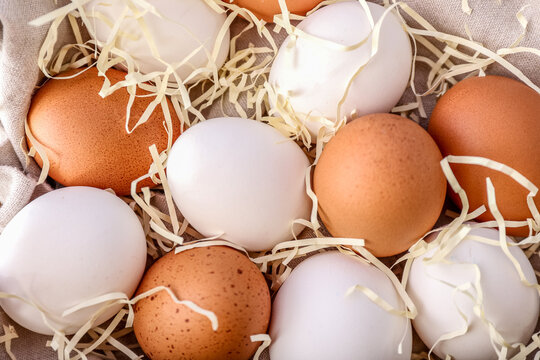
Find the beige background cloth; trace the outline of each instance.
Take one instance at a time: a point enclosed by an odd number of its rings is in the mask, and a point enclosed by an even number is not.
[[[48,26],[34,27],[27,25],[29,21],[67,3],[67,0],[24,0],[0,0],[0,231],[18,211],[34,197],[51,190],[51,186],[46,184],[36,188],[36,180],[40,171],[33,161],[27,163],[21,145],[24,138],[24,122],[34,88],[42,81],[43,77],[37,66],[37,56]],[[540,49],[540,0],[504,0],[501,4],[496,0],[470,0],[469,4],[473,9],[471,16],[461,12],[461,0],[405,0],[409,5],[432,23],[438,30],[466,37],[465,24],[469,26],[474,40],[479,41],[492,50],[509,46],[523,31],[515,15],[524,5],[530,5],[523,13],[529,21],[529,28],[522,45]],[[12,341],[12,350],[19,359],[54,359],[58,356],[44,344],[51,338],[34,334],[18,326],[0,311],[0,323],[15,325],[19,338]],[[540,86],[540,58],[529,54],[507,56],[509,60],[525,73],[535,84]],[[250,32],[239,42],[239,46],[246,46],[250,43],[263,44],[255,32]],[[427,68],[419,64],[417,78],[418,90],[422,91]],[[69,28],[65,25],[60,33],[59,44],[71,41]],[[487,73],[509,75],[504,69],[496,65],[490,68]],[[429,115],[435,103],[435,98],[428,96],[425,100],[426,109]],[[211,117],[220,116],[222,110],[217,106],[207,112]],[[232,29],[233,35],[242,28],[242,20],[237,20]],[[404,95],[401,103],[409,103],[413,98],[409,92]],[[0,344],[0,360],[9,358]],[[225,106],[226,114],[234,114],[233,106]],[[426,126],[427,118],[420,122]],[[538,270],[538,259],[534,259]],[[277,35],[279,41],[284,35]],[[262,358],[268,358],[267,352]]]

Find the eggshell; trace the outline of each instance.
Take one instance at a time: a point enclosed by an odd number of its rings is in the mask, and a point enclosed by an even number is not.
[[[184,0],[180,1],[154,0],[149,4],[155,9],[156,13],[148,11],[138,4],[132,4],[137,11],[144,14],[139,20],[135,20],[134,10],[129,10],[121,19],[127,4],[121,1],[94,0],[85,5],[86,12],[90,17],[96,37],[101,47],[108,41],[115,23],[122,20],[119,29],[129,35],[118,37],[115,43],[116,47],[130,55],[141,73],[146,74],[156,71],[164,72],[167,68],[163,61],[176,67],[186,59],[187,63],[180,66],[175,70],[183,81],[195,70],[207,67],[215,63],[218,69],[222,66],[227,57],[229,48],[230,38],[229,29],[225,31],[223,39],[217,42],[218,35],[225,23],[227,16],[225,12],[218,13],[212,9],[203,0]],[[153,44],[158,53],[161,61],[152,53],[152,49],[138,21],[143,21]],[[110,24],[98,18],[91,18],[94,11],[109,20]],[[216,57],[212,60],[214,45],[218,46]],[[192,78],[189,84],[204,77],[200,75]],[[118,64],[119,69],[126,70],[125,64]],[[211,69],[205,75],[211,74]]]
[[[526,177],[538,187],[540,183],[540,146],[540,94],[519,81],[499,76],[488,76],[471,78],[461,81],[448,91],[438,102],[431,116],[428,130],[439,146],[444,156],[453,155],[479,156],[500,162],[513,168]],[[498,207],[505,219],[517,221],[532,217],[526,202],[528,191],[507,175],[482,167],[471,165],[452,165],[456,178],[467,193],[471,211],[482,205],[486,206],[487,212],[478,217],[481,222],[494,219],[487,205],[486,176],[491,179],[495,188]],[[528,234],[528,227],[507,229],[508,234],[524,236]],[[451,190],[450,195],[455,202],[460,205],[459,197]],[[540,206],[538,195],[535,199],[536,206]]]
[[[347,290],[356,285],[361,285],[370,289],[396,309],[404,310],[405,306],[388,278],[380,270],[358,259],[335,252],[329,252],[310,257],[295,268],[280,289],[274,301],[270,330],[272,341],[270,348],[270,359],[275,360],[285,360],[308,359],[312,360],[345,359],[411,359],[412,333],[409,320],[390,313],[384,310],[359,291],[346,297]],[[397,349],[402,342],[402,353]]]
[[[117,197],[105,191],[88,187],[69,187],[50,192],[29,203],[8,224],[0,236],[0,291],[23,297],[44,309],[50,315],[49,322],[58,330],[73,335],[103,304],[88,307],[67,316],[62,316],[63,312],[81,303],[109,293],[119,292],[131,297],[142,277],[146,262],[146,239],[140,222],[130,207]],[[0,303],[5,312],[16,322],[32,331],[49,335],[54,332],[45,325],[39,312],[33,307],[15,299],[1,299]],[[115,305],[104,312],[94,325],[98,326],[118,312],[123,305]]]
[[[282,13],[278,0],[232,0],[232,3],[250,10],[258,17],[268,22],[273,22],[274,15]],[[323,0],[287,0],[286,3],[288,11],[293,14],[304,15],[309,11],[316,7]]]
[[[314,173],[313,183],[319,206],[319,213],[323,222],[334,237],[361,238],[366,239],[366,246],[375,256],[391,256],[406,250],[433,227],[439,216],[444,203],[446,191],[446,180],[440,166],[441,155],[436,145],[427,132],[416,123],[396,115],[384,114],[374,114],[357,119],[343,127],[337,134],[324,148]]]
[[[167,132],[164,124],[165,120],[161,107],[157,107],[147,122],[136,128],[131,134],[127,133],[125,125],[129,93],[124,89],[120,89],[105,98],[98,96],[104,81],[95,68],[91,68],[69,80],[59,80],[53,79],[45,83],[33,97],[28,116],[28,124],[31,132],[39,143],[44,146],[50,163],[49,176],[61,184],[67,186],[90,186],[104,189],[111,188],[119,195],[130,195],[131,182],[148,172],[152,160],[148,147],[154,143],[160,152],[167,148]],[[131,109],[130,129],[135,125],[153,98],[149,97],[137,97]],[[173,121],[173,141],[180,135],[180,123],[171,106],[169,107]],[[106,73],[113,84],[124,79],[126,73],[112,69]],[[143,186],[155,186],[150,179],[140,183],[139,189]],[[60,76],[70,76],[82,70],[78,69],[60,74]],[[41,157],[37,155],[36,160],[39,165],[43,165]],[[149,94],[145,91],[137,90],[138,95]],[[27,139],[30,148],[32,143]]]
[[[386,16],[381,28],[378,52],[367,65],[372,49],[372,38],[355,50],[345,51],[299,36],[293,43],[290,35],[282,45],[271,69],[269,82],[283,98],[288,98],[295,112],[300,118],[304,118],[305,124],[312,134],[316,135],[322,126],[312,118],[324,117],[335,122],[337,118],[338,105],[345,93],[348,83],[361,66],[366,65],[352,84],[341,108],[340,118],[346,117],[350,120],[363,115],[381,112],[388,112],[397,104],[408,84],[411,69],[412,57],[411,45],[399,19],[392,12]],[[337,3],[323,7],[309,16],[298,25],[298,29],[308,34],[346,46],[350,46],[358,43],[371,33],[367,15],[358,1]],[[382,6],[368,2],[375,23],[380,19],[385,10]]]
[[[204,309],[214,312],[219,322],[217,331],[213,332],[209,318],[194,312],[185,306],[176,304],[166,292],[159,292],[138,302],[135,307],[134,331],[139,343],[144,351],[152,360],[171,359],[250,359],[260,344],[250,340],[251,335],[266,333],[270,317],[270,297],[268,287],[261,272],[248,258],[239,252],[227,247],[213,246],[188,250],[178,254],[170,253],[158,260],[146,273],[138,290],[139,294],[158,286],[167,286],[182,300],[189,300]]]
[[[218,236],[242,246],[251,251],[267,250],[280,242],[291,239],[302,230],[303,226],[292,224],[295,219],[309,219],[311,202],[305,191],[305,175],[310,162],[299,146],[272,127],[257,121],[238,118],[218,118],[205,121],[190,128],[178,139],[171,150],[167,167],[168,180],[173,198],[179,209],[192,226],[206,237]]]
[[[487,320],[492,323],[505,340],[511,344],[518,342],[527,344],[534,331],[538,318],[540,305],[539,295],[536,290],[521,283],[518,274],[510,260],[499,247],[475,241],[470,236],[478,236],[498,241],[499,231],[492,229],[473,229],[469,234],[446,258],[454,264],[439,263],[426,265],[423,261],[433,255],[435,250],[430,251],[414,260],[411,269],[407,287],[407,291],[418,308],[418,315],[413,321],[413,325],[423,342],[431,348],[441,336],[468,326],[467,333],[450,340],[440,342],[434,349],[435,354],[443,359],[448,355],[456,359],[498,359],[497,354],[491,344],[488,328],[474,312],[474,301],[463,292],[455,291],[452,286],[448,286],[444,282],[457,286],[468,283],[475,284],[477,277],[472,264],[476,264],[480,272],[481,287],[483,294],[483,308]],[[537,284],[533,268],[522,250],[516,246],[510,246],[510,253],[516,258],[529,282]],[[469,289],[468,293],[476,298],[477,294],[475,289]],[[427,241],[431,240],[438,234],[431,234]],[[507,237],[508,244],[514,242]],[[468,319],[465,321],[459,311]],[[516,352],[510,349],[509,354]]]

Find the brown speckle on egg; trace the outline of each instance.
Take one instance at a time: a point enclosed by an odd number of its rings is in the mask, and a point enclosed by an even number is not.
[[[215,246],[185,250],[178,254],[170,253],[158,260],[146,273],[137,292],[139,294],[161,285],[170,284],[170,288],[180,300],[190,300],[204,309],[214,312],[218,318],[219,326],[215,333],[212,329],[210,320],[182,305],[177,305],[165,291],[153,295],[160,301],[152,303],[148,297],[135,304],[136,313],[134,324],[134,332],[143,350],[152,360],[169,359],[250,359],[260,344],[251,342],[250,335],[266,333],[270,316],[270,296],[268,287],[262,273],[245,255],[231,248]],[[237,292],[224,292],[228,288],[235,288]],[[155,305],[162,302],[166,305]]]

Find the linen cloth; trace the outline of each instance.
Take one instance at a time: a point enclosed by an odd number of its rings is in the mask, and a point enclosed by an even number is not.
[[[32,199],[52,189],[51,184],[35,185],[40,170],[34,162],[25,159],[24,124],[34,88],[42,82],[43,76],[37,66],[38,53],[49,26],[31,27],[28,22],[69,2],[65,0],[0,0],[0,232],[14,215]],[[493,50],[510,46],[523,30],[515,14],[528,4],[522,13],[529,22],[526,35],[521,45],[540,49],[540,0],[516,0],[499,2],[495,0],[470,0],[469,4],[474,11],[469,16],[461,10],[462,0],[405,0],[408,4],[440,31],[467,38],[466,27],[467,25],[474,40]],[[56,353],[44,345],[50,337],[35,334],[18,326],[0,310],[0,324],[13,324],[20,338],[12,340],[12,350],[18,359],[57,359]],[[536,84],[540,87],[540,58],[529,54],[520,54],[506,57]],[[255,31],[250,31],[238,41],[238,48],[247,47],[249,43],[264,44]],[[420,64],[417,69],[417,89],[423,91],[428,68]],[[58,46],[73,41],[68,25],[64,23],[59,34]],[[424,104],[428,116],[437,100],[434,96],[424,97]],[[231,29],[231,36],[235,35],[244,27],[244,20],[237,18]],[[497,64],[488,68],[488,73],[512,76]],[[211,118],[223,115],[219,103],[205,114]],[[415,99],[409,90],[402,99],[401,104],[409,103]],[[235,115],[234,107],[225,103],[224,110],[227,115]],[[9,359],[4,349],[0,344],[0,359]],[[284,32],[275,35],[278,44],[283,41]],[[540,262],[537,256],[533,260],[536,270],[540,269]],[[428,120],[422,118],[420,122],[425,127]],[[267,351],[262,358],[269,359]]]

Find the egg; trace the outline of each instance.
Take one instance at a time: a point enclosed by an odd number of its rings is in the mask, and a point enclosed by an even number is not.
[[[411,359],[412,335],[409,319],[385,311],[360,291],[346,295],[350,288],[359,285],[368,288],[397,310],[404,310],[405,306],[390,281],[383,272],[361,260],[336,252],[328,252],[315,255],[305,260],[295,268],[279,290],[274,301],[270,329],[271,342],[270,349],[270,359],[275,360],[293,360],[308,359],[313,360],[344,359]]]
[[[434,354],[443,359],[447,356],[457,359],[499,359],[490,340],[489,328],[474,311],[475,299],[480,295],[474,286],[479,279],[483,298],[482,308],[486,318],[509,344],[520,343],[527,344],[534,331],[539,313],[540,303],[538,291],[521,283],[518,273],[512,263],[499,246],[475,241],[474,236],[497,241],[500,233],[495,229],[473,228],[469,234],[446,258],[450,263],[440,263],[426,264],[425,260],[431,257],[436,249],[430,251],[414,260],[410,272],[407,288],[408,293],[418,309],[418,315],[413,321],[413,326],[424,343],[431,349],[442,336],[468,327],[467,332],[452,339],[439,342],[434,348]],[[511,253],[520,265],[527,280],[533,284],[537,284],[535,273],[524,252],[507,237]],[[472,287],[462,291],[455,291],[453,288],[470,283]],[[438,234],[432,234],[426,241],[431,241]],[[479,274],[475,271],[474,265],[478,266]],[[509,356],[516,351],[509,349]]]
[[[73,334],[93,316],[104,304],[84,308],[66,316],[61,316],[65,311],[86,301],[111,293],[124,293],[129,298],[135,290],[143,274],[146,262],[146,241],[142,226],[132,209],[120,199],[106,191],[88,187],[70,187],[53,191],[41,196],[24,207],[8,224],[0,236],[0,291],[21,297],[42,308],[49,315],[48,320],[54,328],[67,334]],[[15,321],[29,330],[50,336],[54,332],[44,324],[40,312],[18,299],[1,299],[0,304],[5,312]],[[123,305],[116,305],[107,309],[93,325],[99,325],[117,313]]]
[[[540,94],[519,81],[499,76],[487,76],[470,78],[459,82],[440,98],[431,116],[428,130],[439,146],[443,155],[472,156],[479,156],[500,162],[518,171],[538,187],[540,186],[540,169],[537,165],[540,159]],[[481,222],[494,219],[488,207],[486,187],[486,176],[491,179],[495,188],[498,208],[506,220],[522,221],[532,217],[526,202],[528,191],[507,175],[481,166],[453,164],[452,168],[458,181],[466,192],[471,211],[482,205],[486,205],[487,212],[478,217]],[[528,227],[506,229],[510,235],[524,236],[528,235]],[[458,195],[451,190],[450,195],[456,204],[461,205]],[[535,199],[536,206],[540,206],[540,201],[537,195]]]
[[[242,246],[251,252],[270,249],[279,242],[293,239],[293,234],[297,234],[305,227],[292,223],[298,219],[309,219],[312,204],[306,193],[305,182],[306,171],[310,165],[308,158],[297,144],[269,125],[257,121],[238,118],[217,118],[205,121],[190,128],[173,144],[167,164],[167,175],[172,196],[180,211],[194,228],[206,237],[218,236]]]
[[[268,22],[273,22],[274,15],[281,14],[282,12],[278,0],[232,0],[232,3],[250,10],[258,17]],[[304,15],[309,11],[316,7],[323,0],[287,0],[286,3],[288,11],[293,14]]]
[[[442,157],[434,141],[424,129],[414,122],[400,116],[388,114],[374,114],[362,117],[344,126],[324,148],[314,173],[313,186],[318,199],[319,215],[329,231],[334,237],[363,238],[366,242],[366,248],[377,256],[390,256],[405,251],[434,226],[441,212],[444,203],[446,191],[446,180],[440,165]]]
[[[99,77],[96,68],[91,68],[71,79],[52,79],[44,84],[33,97],[28,116],[28,126],[35,139],[44,147],[50,164],[49,176],[61,184],[67,186],[90,186],[104,189],[111,188],[119,195],[130,195],[132,181],[147,173],[152,161],[148,146],[155,144],[160,152],[167,148],[168,137],[165,125],[165,118],[160,105],[156,108],[146,123],[139,126],[129,135],[126,130],[126,111],[130,95],[124,87],[104,98],[100,97],[99,92],[103,83],[103,78]],[[153,98],[149,97],[137,97],[133,103],[129,125],[130,129],[135,125]],[[106,73],[112,84],[124,80],[126,73],[112,69]],[[168,101],[173,123],[173,140],[180,135],[180,123]],[[138,190],[143,186],[154,186],[153,182],[149,179],[140,183]],[[81,69],[61,73],[60,76],[72,76]],[[43,161],[38,153],[35,159],[39,165],[43,167]],[[138,89],[136,95],[148,95],[148,92]],[[29,148],[33,143],[27,138]]]
[[[148,4],[156,11],[149,11],[147,7],[137,3],[130,4],[134,7],[129,9],[127,4],[121,1],[93,0],[85,5],[86,14],[90,17],[90,22],[99,46],[103,47],[110,39],[116,23],[120,21],[119,30],[124,33],[115,40],[115,47],[132,57],[139,71],[145,75],[156,71],[163,72],[167,69],[166,63],[172,65],[181,79],[188,83],[192,83],[204,77],[210,77],[212,73],[211,65],[215,64],[218,69],[222,66],[228,55],[230,36],[228,28],[224,31],[222,39],[219,35],[227,18],[225,12],[219,13],[213,9],[203,0],[184,0],[180,1],[154,0]],[[198,75],[188,79],[193,70],[203,70]],[[127,69],[124,62],[116,66],[123,70]],[[139,22],[144,22],[146,33]],[[152,53],[152,47],[156,50],[157,54]],[[216,53],[212,54],[215,46]],[[182,61],[187,62],[179,66]]]
[[[161,291],[138,302],[135,306],[134,332],[141,347],[151,360],[171,359],[249,359],[261,344],[250,340],[250,336],[266,333],[270,317],[270,300],[269,289],[261,272],[245,255],[231,248],[219,246],[212,246],[183,251],[178,254],[170,253],[159,259],[146,273],[138,290],[138,295],[159,286],[168,286],[180,300],[189,300],[202,308],[213,312],[218,318],[218,329],[214,331],[208,318],[193,311],[184,305],[176,304],[167,292]]]
[[[378,53],[370,60],[372,38],[356,49],[348,51],[336,48],[312,39],[299,36],[294,39],[289,36],[281,47],[271,69],[269,81],[282,101],[287,99],[294,111],[313,135],[317,135],[321,126],[320,117],[336,122],[339,103],[344,96],[348,85],[354,74],[365,64],[365,67],[354,80],[340,109],[339,119],[346,117],[350,120],[366,114],[388,112],[397,104],[407,86],[411,70],[412,58],[411,44],[399,18],[390,12],[385,18],[382,24],[378,45]],[[324,7],[310,15],[298,25],[298,29],[310,35],[345,46],[355,45],[369,35],[371,29],[367,15],[359,2],[338,2]],[[382,6],[372,3],[367,3],[375,22],[381,18],[385,10]],[[272,106],[276,105],[272,96]]]

